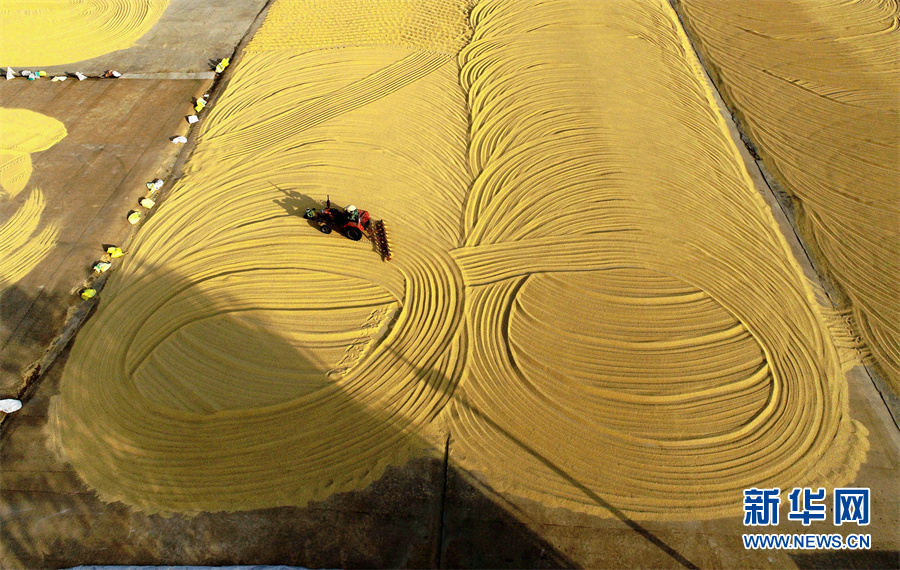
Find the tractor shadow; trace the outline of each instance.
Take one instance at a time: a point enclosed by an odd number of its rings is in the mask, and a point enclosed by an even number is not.
[[[314,220],[306,219],[303,215],[308,208],[320,209],[325,207],[325,202],[316,199],[312,197],[297,191],[284,189],[272,183],[269,183],[285,196],[272,201],[285,210],[288,215],[298,217],[305,220],[309,226],[319,232],[319,226]]]
[[[307,208],[320,208],[324,207],[324,201],[320,201],[298,191],[284,189],[270,182],[270,185],[283,194],[283,198],[274,199],[273,202],[285,210],[288,215],[297,216],[302,217]]]

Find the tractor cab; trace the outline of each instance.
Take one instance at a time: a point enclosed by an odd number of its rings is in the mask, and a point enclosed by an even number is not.
[[[326,205],[324,209],[307,208],[303,217],[309,220],[321,231],[327,234],[335,230],[352,240],[358,241],[368,232],[371,219],[368,211],[359,210],[353,205],[343,208],[332,206],[329,197],[326,201]]]

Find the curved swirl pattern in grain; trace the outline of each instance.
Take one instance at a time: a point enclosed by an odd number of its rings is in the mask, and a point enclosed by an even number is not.
[[[462,82],[473,114],[469,166],[477,174],[465,208],[466,246],[454,252],[466,282],[466,324],[472,347],[468,374],[453,402],[456,444],[464,467],[486,474],[492,485],[548,503],[604,513],[597,496],[635,517],[676,518],[732,514],[744,487],[847,481],[866,452],[865,430],[849,418],[840,360],[828,332],[824,313],[742,165],[670,7],[655,1],[597,3],[484,1],[473,9],[474,40],[460,53]]]
[[[392,12],[439,5],[413,2],[329,3],[280,0],[272,10],[280,18],[311,6],[348,25],[352,46],[331,45],[334,25],[292,47],[279,20],[263,27],[238,63],[228,88],[206,119],[186,175],[139,233],[131,255],[109,281],[100,309],[76,340],[54,409],[64,449],[84,479],[104,496],[151,510],[237,509],[299,504],[370,483],[390,462],[400,462],[441,428],[451,431],[454,461],[499,489],[551,504],[606,515],[605,503],[638,518],[707,518],[735,513],[744,487],[840,484],[851,480],[866,452],[866,431],[849,417],[841,363],[825,313],[738,156],[673,11],[664,0],[579,3],[573,0],[481,0],[471,11],[472,30],[457,35],[461,0],[411,44],[398,41],[419,16]],[[327,194],[341,206],[351,201],[389,220],[394,260],[385,265],[364,245],[318,233],[295,214]],[[448,56],[459,37],[472,37],[455,60]]]
[[[454,59],[436,52],[394,46],[312,50],[271,49],[262,30],[236,67],[230,88],[209,112],[183,179],[142,228],[130,254],[102,292],[102,308],[78,336],[56,413],[63,447],[83,478],[104,496],[155,511],[229,510],[304,503],[374,481],[389,462],[398,462],[423,445],[417,434],[447,405],[466,358],[459,333],[462,316],[462,277],[448,252],[461,242],[458,217],[469,178],[465,166],[465,108]],[[325,237],[299,215],[328,196],[341,206],[352,202],[390,220],[392,245],[410,253],[383,264],[369,247],[334,234]]]
[[[768,166],[798,202],[797,216],[802,233],[848,298],[856,326],[896,391],[900,393],[900,305],[895,286],[900,270],[900,204],[897,181],[900,170],[900,97],[900,61],[897,48],[900,6],[896,0],[867,0],[765,1],[744,5],[707,0],[680,0],[699,47],[717,71],[724,94],[735,107]]]
[[[31,154],[48,149],[67,135],[65,127],[61,122],[48,116],[25,109],[0,108],[0,198],[0,207],[4,210],[15,209],[0,221],[0,292],[18,281],[33,269],[55,245],[58,229],[55,224],[47,224],[39,231],[40,218],[46,206],[46,200],[42,191],[37,188],[32,189],[21,205],[14,200],[26,187],[32,173]]]
[[[50,66],[80,61],[132,46],[135,42],[155,25],[168,5],[167,0],[117,0],[91,1],[67,0],[55,2],[28,0],[3,0],[0,4],[0,19],[3,29],[0,39],[0,66]]]

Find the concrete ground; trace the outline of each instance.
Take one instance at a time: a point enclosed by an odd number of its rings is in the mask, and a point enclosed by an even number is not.
[[[152,75],[158,78],[211,78],[214,66],[209,62],[233,55],[233,51],[261,10],[267,5],[267,0],[206,0],[201,2],[194,0],[169,0],[166,10],[156,25],[130,48],[116,51],[91,59],[61,65],[42,67],[50,76],[78,71],[89,76],[99,76],[107,70],[114,69],[123,73],[125,78]]]
[[[389,468],[384,476],[364,490],[340,494],[302,508],[279,508],[232,513],[203,513],[194,517],[142,515],[121,504],[105,504],[83,485],[71,467],[56,456],[46,428],[48,400],[57,393],[64,361],[59,361],[43,379],[24,409],[4,424],[0,439],[0,520],[0,561],[3,567],[64,567],[82,564],[204,564],[286,564],[310,567],[449,567],[503,568],[544,567],[763,568],[896,568],[900,561],[897,522],[900,518],[896,475],[900,466],[898,434],[873,388],[860,377],[851,384],[851,413],[868,427],[872,449],[854,485],[872,488],[872,523],[867,527],[833,527],[828,520],[805,529],[798,523],[784,524],[764,532],[869,533],[872,537],[872,550],[856,552],[800,551],[745,551],[740,536],[746,531],[740,516],[718,520],[659,523],[632,521],[610,509],[612,517],[604,518],[556,509],[492,491],[484,481],[455,467],[452,438],[446,457],[416,459],[403,466]]]
[[[26,80],[0,81],[0,106],[37,111],[61,121],[69,134],[50,149],[32,155],[34,170],[25,192],[0,206],[3,218],[18,210],[33,187],[42,189],[48,204],[41,218],[41,226],[54,225],[59,229],[57,246],[25,277],[0,294],[0,394],[14,395],[20,390],[25,370],[36,361],[63,324],[67,309],[79,299],[73,292],[90,273],[91,266],[103,253],[102,244],[122,244],[131,230],[125,216],[146,192],[145,182],[168,173],[180,148],[169,141],[169,137],[188,131],[185,115],[191,113],[191,98],[203,94],[211,80],[154,81],[121,79],[34,83]]]
[[[861,369],[851,374],[850,414],[868,428],[871,449],[854,485],[872,488],[872,524],[863,528],[783,524],[766,532],[871,533],[873,550],[857,552],[799,551],[744,551],[742,517],[699,522],[653,523],[630,520],[608,504],[609,517],[589,516],[494,492],[487,481],[457,468],[452,437],[447,449],[388,470],[380,480],[360,491],[340,494],[302,508],[279,508],[232,513],[202,513],[194,517],[143,515],[121,504],[105,504],[83,485],[71,466],[57,455],[47,429],[48,402],[57,392],[66,356],[65,350],[53,366],[40,373],[21,411],[4,419],[0,435],[0,567],[66,567],[81,564],[286,564],[310,567],[704,567],[900,568],[900,501],[897,494],[900,469],[900,435],[872,383]],[[114,67],[127,75],[119,80],[0,82],[0,106],[29,108],[62,120],[70,134],[51,149],[32,155],[36,168],[28,187],[40,186],[50,202],[41,222],[60,224],[59,245],[39,266],[0,298],[0,398],[18,393],[27,370],[61,328],[67,310],[78,302],[73,294],[106,243],[126,243],[131,230],[124,217],[144,191],[144,182],[177,168],[181,148],[168,142],[168,137],[186,132],[191,98],[209,87],[208,60],[230,55],[266,1],[221,0],[202,3],[174,0],[158,25],[132,48],[48,72],[79,71],[95,74]]]
[[[181,516],[144,516],[120,504],[105,505],[81,484],[71,467],[53,457],[45,429],[48,400],[57,390],[61,366],[54,367],[21,414],[3,428],[0,458],[4,468],[0,477],[0,510],[4,522],[0,545],[2,567],[62,567],[80,564],[287,564],[314,567],[434,567],[443,565],[485,567],[556,567],[572,565],[561,554],[452,467],[446,471],[442,460],[423,458],[387,471],[384,477],[363,491],[339,494],[304,508],[279,508],[233,513],[204,513],[192,518]]]

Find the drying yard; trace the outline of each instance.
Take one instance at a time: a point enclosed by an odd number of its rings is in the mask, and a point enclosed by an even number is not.
[[[78,2],[0,1],[0,64],[11,72],[0,86],[0,394],[25,405],[0,419],[0,567],[55,567],[85,564],[287,564],[308,567],[896,567],[900,562],[900,434],[898,430],[900,221],[897,2],[792,0],[762,2],[753,10],[716,0],[290,0],[210,3],[115,0],[90,9]],[[321,233],[302,216],[327,200],[343,208],[353,203],[385,223],[392,256],[386,260],[374,242]],[[743,533],[870,534],[868,549],[745,549]],[[831,496],[839,488],[871,489],[869,525],[832,524]],[[786,516],[792,488],[826,489],[829,518],[806,526]],[[749,528],[745,489],[780,489],[781,524]],[[123,257],[103,256],[109,245],[122,246]]]

